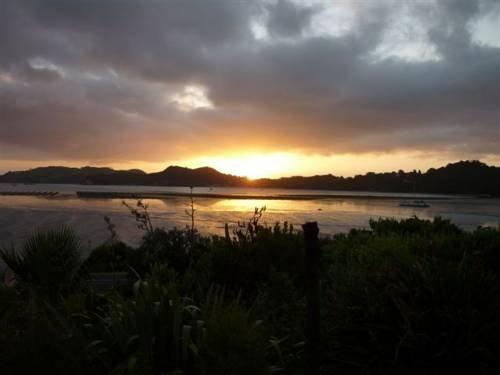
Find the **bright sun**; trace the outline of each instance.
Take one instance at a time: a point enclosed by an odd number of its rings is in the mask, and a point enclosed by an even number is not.
[[[292,161],[288,154],[281,153],[272,153],[274,154],[262,155],[257,155],[253,154],[247,155],[238,155],[222,157],[218,157],[205,159],[206,164],[212,166],[216,169],[224,173],[229,173],[234,175],[245,176],[251,179],[256,179],[264,177],[276,177],[281,175],[288,170],[292,163]]]

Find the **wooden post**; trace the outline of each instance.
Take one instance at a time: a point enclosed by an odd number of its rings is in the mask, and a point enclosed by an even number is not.
[[[319,374],[320,362],[319,350],[320,344],[320,288],[319,277],[320,255],[320,250],[318,238],[319,230],[317,222],[309,222],[302,225],[304,234],[305,250],[305,281],[306,305],[305,340],[305,358],[304,371],[305,375],[315,375]]]

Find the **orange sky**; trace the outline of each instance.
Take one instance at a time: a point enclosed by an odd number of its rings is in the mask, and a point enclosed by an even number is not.
[[[211,166],[223,172],[255,178],[333,173],[347,176],[374,171],[426,169],[461,160],[478,159],[489,164],[500,165],[500,32],[500,2],[488,0],[447,1],[407,1],[399,0],[355,1],[301,0],[119,1],[103,5],[90,1],[49,1],[26,0],[1,2],[0,20],[0,172],[52,165],[81,166],[109,166],[122,169],[139,168],[152,173],[173,164],[190,167]]]
[[[210,166],[224,173],[254,178],[269,177],[273,178],[297,175],[332,174],[340,176],[350,176],[372,172],[387,172],[402,169],[407,171],[415,169],[424,171],[432,167],[436,168],[458,160],[451,157],[447,159],[429,157],[420,153],[409,153],[397,152],[389,154],[349,154],[324,156],[324,155],[311,155],[296,153],[276,152],[278,153],[262,153],[237,155],[237,154],[221,156],[200,156],[191,158],[154,163],[136,162],[91,164],[97,166],[107,166],[117,169],[141,169],[147,172],[156,172],[164,169],[170,165],[176,165],[194,168],[205,166]],[[54,160],[41,162],[25,161],[10,161],[11,170],[22,170],[40,166],[59,165],[78,167],[90,164],[83,161]],[[500,159],[494,155],[489,158],[483,158],[482,161],[493,165],[500,165]]]

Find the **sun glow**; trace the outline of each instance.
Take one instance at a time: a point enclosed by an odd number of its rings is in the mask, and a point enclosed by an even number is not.
[[[264,177],[279,176],[286,174],[293,164],[293,160],[288,154],[282,153],[275,153],[271,154],[255,154],[214,157],[205,157],[202,164],[211,166],[221,172],[240,176],[244,176],[250,179],[256,179]],[[199,164],[195,162],[194,164]]]
[[[380,154],[337,154],[325,155],[278,151],[269,153],[251,153],[216,155],[206,155],[183,159],[172,159],[156,162],[133,161],[125,163],[104,163],[97,166],[107,166],[117,169],[141,169],[149,173],[163,171],[167,166],[176,165],[190,168],[211,167],[223,173],[247,177],[251,179],[266,178],[275,178],[291,176],[309,176],[317,174],[332,174],[346,177],[369,172],[388,172],[402,169],[408,171],[415,169],[425,171],[431,167],[438,167],[454,161],[456,156],[451,155],[447,158],[441,158],[431,154],[424,154],[416,152],[396,152]],[[66,165],[78,167],[84,165],[87,161],[44,160],[40,161],[21,161],[9,164],[11,170],[19,170],[28,169],[36,166],[55,165]],[[495,155],[489,155],[482,158],[483,163],[499,165],[500,161],[499,157]],[[6,168],[1,164],[0,172],[7,172]]]

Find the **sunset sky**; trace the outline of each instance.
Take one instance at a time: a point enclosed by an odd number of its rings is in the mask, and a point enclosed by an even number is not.
[[[82,166],[87,165],[158,171],[172,164],[195,167],[208,165],[225,172],[252,177],[324,174],[351,175],[364,172],[436,167],[460,159],[477,159],[500,166],[500,0],[342,0],[173,0],[157,1],[0,0],[0,172],[50,165]]]

